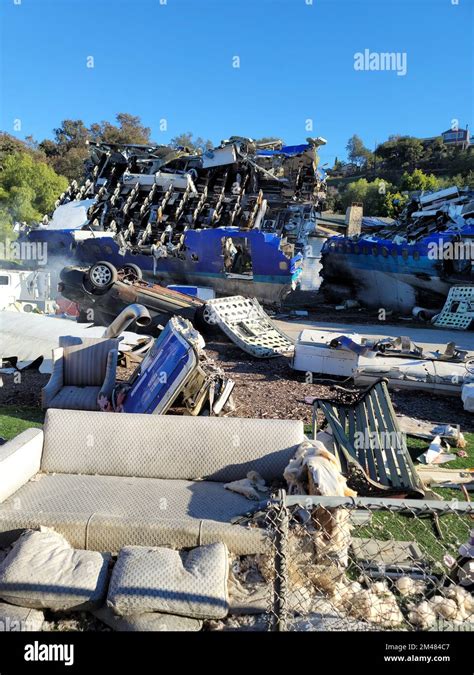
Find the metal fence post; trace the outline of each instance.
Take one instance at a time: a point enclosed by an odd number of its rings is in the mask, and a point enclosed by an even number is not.
[[[282,489],[278,495],[279,502],[276,508],[275,521],[275,569],[274,590],[273,607],[274,621],[273,630],[278,631],[285,631],[287,627],[288,600],[287,596],[288,590],[287,556],[289,523],[289,516],[286,504],[286,491]]]

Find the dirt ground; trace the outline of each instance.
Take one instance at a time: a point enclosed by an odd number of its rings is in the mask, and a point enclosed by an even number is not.
[[[306,383],[304,374],[292,370],[287,359],[283,357],[272,359],[256,359],[247,355],[231,343],[220,339],[207,339],[207,353],[236,383],[233,395],[236,407],[231,416],[264,418],[301,419],[308,425],[311,421],[312,407],[305,402],[305,397],[330,396],[336,382],[323,381]],[[439,423],[459,424],[462,431],[474,431],[474,420],[471,414],[464,411],[460,397],[435,396],[425,392],[402,392],[392,391],[392,399],[397,412],[414,417]],[[21,373],[21,380],[16,382],[13,375],[2,375],[3,384],[0,388],[0,406],[11,405],[40,407],[40,391],[50,377],[33,370],[26,370]],[[118,377],[126,380],[131,371],[119,370]],[[344,387],[353,388],[348,382]]]

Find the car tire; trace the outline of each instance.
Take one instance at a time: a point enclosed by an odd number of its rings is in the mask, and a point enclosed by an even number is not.
[[[93,292],[105,292],[117,281],[118,275],[117,270],[114,265],[106,261],[99,261],[91,266],[87,275],[89,283]]]
[[[129,263],[120,268],[119,272],[127,276],[128,277],[132,277],[134,281],[137,280],[139,281],[142,280],[143,276],[142,270],[139,266],[132,263]]]

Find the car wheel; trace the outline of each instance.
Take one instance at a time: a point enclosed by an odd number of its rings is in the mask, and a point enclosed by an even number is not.
[[[88,273],[88,279],[93,290],[100,291],[107,291],[117,280],[118,276],[116,268],[112,264],[105,261],[101,261],[92,265]]]
[[[132,263],[128,263],[118,270],[122,274],[130,280],[134,281],[136,280],[140,280],[144,277],[140,267]]]

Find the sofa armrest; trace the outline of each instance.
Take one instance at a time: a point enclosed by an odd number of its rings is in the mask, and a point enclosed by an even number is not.
[[[50,406],[53,399],[64,385],[64,358],[63,360],[64,349],[60,347],[53,350],[52,354],[53,368],[51,376],[47,384],[43,388],[41,393],[42,401],[42,408],[46,409]]]
[[[34,476],[40,469],[43,446],[43,430],[36,428],[29,428],[0,447],[0,503],[16,492],[19,488]]]
[[[116,383],[116,375],[118,356],[118,349],[113,349],[108,352],[105,377],[98,395],[98,400],[104,397],[109,401],[111,401],[112,393]]]

